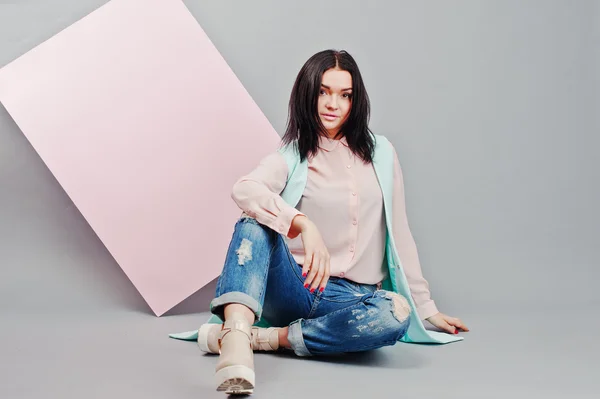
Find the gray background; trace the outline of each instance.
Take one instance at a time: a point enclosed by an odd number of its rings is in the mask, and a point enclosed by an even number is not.
[[[297,71],[309,56],[324,48],[347,49],[358,61],[372,101],[372,130],[389,138],[397,148],[405,173],[409,219],[434,299],[443,312],[462,318],[472,330],[462,342],[443,346],[401,345],[343,359],[306,359],[258,353],[256,358],[258,398],[344,396],[499,398],[521,393],[534,397],[598,397],[599,346],[593,342],[598,329],[600,232],[600,165],[598,158],[600,120],[600,1],[323,1],[284,2],[274,1],[189,1],[185,3],[278,132],[285,127],[288,96]],[[166,333],[194,329],[206,319],[214,284],[208,286],[159,319],[155,317],[24,137],[4,108],[0,107],[0,398],[131,397],[222,397],[213,390],[212,375],[216,357],[202,356],[194,344],[167,339]],[[1,0],[0,5],[0,66],[4,66],[103,4],[106,0]]]

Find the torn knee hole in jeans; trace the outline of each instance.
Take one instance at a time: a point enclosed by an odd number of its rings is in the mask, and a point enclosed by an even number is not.
[[[410,306],[406,298],[398,294],[390,292],[385,295],[386,299],[392,300],[392,312],[394,316],[398,321],[403,322],[410,316],[411,310]]]
[[[236,253],[238,256],[238,265],[242,266],[244,265],[246,261],[252,260],[252,243],[249,239],[243,238],[239,248],[237,249]]]

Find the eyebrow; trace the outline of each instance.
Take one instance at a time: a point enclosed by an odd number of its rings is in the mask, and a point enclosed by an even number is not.
[[[331,89],[330,87],[324,84],[321,84],[321,86],[327,89]],[[342,91],[348,91],[353,89],[351,88],[346,88],[344,89],[340,90]]]

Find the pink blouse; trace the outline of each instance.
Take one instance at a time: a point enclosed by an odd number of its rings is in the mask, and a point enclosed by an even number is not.
[[[387,277],[387,269],[383,264],[385,240],[385,225],[382,194],[372,165],[365,165],[362,160],[351,153],[345,138],[334,140],[322,136],[319,143],[320,152],[308,160],[308,174],[306,187],[297,209],[288,205],[279,195],[283,190],[287,181],[288,167],[283,157],[278,151],[265,156],[255,169],[237,181],[232,190],[232,198],[245,213],[288,238],[288,245],[297,264],[304,264],[303,244],[300,236],[290,239],[288,235],[293,218],[298,214],[307,216],[319,229],[330,255],[330,272],[332,276],[342,277],[358,283],[377,284]],[[425,319],[437,313],[436,305],[430,297],[429,285],[422,273],[416,246],[407,221],[405,205],[403,178],[397,155],[394,149],[395,159],[393,205],[393,233],[397,248],[420,319]]]

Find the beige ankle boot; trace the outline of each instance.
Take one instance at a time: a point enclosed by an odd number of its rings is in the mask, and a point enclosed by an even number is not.
[[[252,327],[252,344],[253,350],[258,351],[277,351],[279,348],[279,332],[280,328],[270,327],[266,328]]]
[[[223,323],[218,340],[218,345],[220,354],[218,362],[215,370],[216,374],[217,391],[223,391],[228,394],[252,394],[255,382],[251,330],[250,324],[242,314],[235,314]]]
[[[279,339],[278,332],[279,328],[269,327],[271,328],[262,328],[251,326],[252,345],[253,351],[275,351],[279,349]],[[218,339],[222,328],[222,324],[210,324],[206,323],[201,326],[198,332],[198,337],[197,341],[200,348],[203,352],[215,354],[219,353]]]

